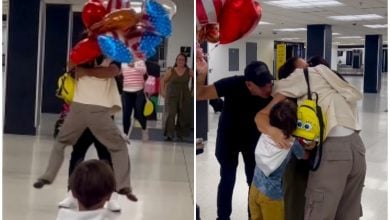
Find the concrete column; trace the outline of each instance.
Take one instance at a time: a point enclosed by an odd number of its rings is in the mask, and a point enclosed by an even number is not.
[[[40,0],[12,0],[9,1],[8,28],[8,36],[6,76],[5,102],[4,133],[19,134],[36,134],[36,108],[38,68],[38,53],[39,35],[40,13]]]
[[[382,60],[382,35],[366,35],[365,40],[365,49],[364,54],[365,52],[364,71],[364,93],[376,93],[380,92],[381,84]]]
[[[321,56],[331,65],[332,60],[331,57],[332,38],[332,34],[331,25],[322,24],[320,25],[308,25],[307,28],[307,58],[309,58],[313,56]]]

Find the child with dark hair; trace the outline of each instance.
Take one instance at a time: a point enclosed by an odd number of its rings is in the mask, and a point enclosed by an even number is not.
[[[110,199],[111,194],[115,191],[116,185],[114,174],[110,166],[106,163],[100,160],[92,159],[84,162],[78,165],[72,174],[69,182],[71,191],[78,202],[78,210],[70,209],[60,209],[56,220],[108,220],[113,219],[119,215],[104,208],[104,204]]]
[[[249,199],[249,205],[251,216],[251,220],[284,220],[284,212],[283,191],[282,180],[286,166],[290,158],[292,153],[299,159],[303,159],[305,154],[304,149],[298,142],[292,140],[291,145],[291,149],[281,149],[267,134],[262,134],[260,137],[256,147],[255,154],[256,165],[252,184],[250,188]],[[289,100],[286,100],[275,105],[270,112],[270,124],[275,127],[281,129],[286,137],[291,137],[297,126],[297,107],[295,103]]]

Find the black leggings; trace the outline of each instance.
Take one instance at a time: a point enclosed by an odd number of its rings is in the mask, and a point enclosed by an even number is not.
[[[112,162],[110,153],[104,145],[98,141],[92,133],[89,128],[87,128],[80,137],[77,141],[77,143],[73,146],[73,150],[71,154],[69,169],[69,177],[70,177],[77,165],[84,161],[85,156],[88,149],[91,145],[93,143],[94,143],[99,159],[102,160],[106,161],[110,166],[112,169]]]
[[[138,120],[143,130],[147,128],[146,127],[147,120],[143,113],[146,100],[144,92],[144,90],[139,90],[141,91],[133,92],[127,92],[125,90],[122,94],[122,104],[123,116],[122,121],[123,119],[123,124],[124,134],[128,134],[130,128],[131,122],[131,117],[133,109],[134,109],[134,118]]]

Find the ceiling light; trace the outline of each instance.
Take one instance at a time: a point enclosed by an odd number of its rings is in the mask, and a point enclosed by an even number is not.
[[[282,38],[279,40],[286,41],[298,40],[301,38]]]
[[[386,28],[389,26],[386,24],[374,24],[372,25],[362,25],[369,28],[377,29],[382,28]]]
[[[340,39],[359,39],[363,37],[360,36],[343,36],[339,37],[336,38]]]
[[[267,22],[263,21],[261,21],[257,24],[260,25],[271,25],[272,23]]]
[[[308,29],[304,28],[283,28],[281,29],[273,29],[273,31],[283,31],[288,32],[301,31],[305,31]]]
[[[342,21],[354,21],[369,20],[382,19],[383,17],[379,15],[375,14],[366,14],[364,15],[354,15],[336,16],[329,16],[328,18],[335,20]]]
[[[332,33],[332,35],[336,36],[337,35],[342,35],[339,33]]]
[[[263,2],[266,4],[284,8],[305,8],[324,7],[338,6],[345,5],[341,3],[341,2],[333,0],[280,0],[278,1],[273,1]]]

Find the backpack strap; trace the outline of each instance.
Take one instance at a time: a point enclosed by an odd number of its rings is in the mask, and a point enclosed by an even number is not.
[[[322,112],[321,108],[320,108],[317,103],[316,109],[316,113],[319,120],[320,128],[320,136],[319,145],[317,146],[317,150],[313,160],[312,162],[312,166],[309,168],[313,171],[315,171],[319,168],[321,161],[323,148],[324,130],[324,124]],[[318,101],[318,96],[317,99]],[[317,156],[318,154],[318,158]]]
[[[317,149],[315,154],[313,155],[314,157],[313,159],[312,157],[310,161],[311,165],[310,170],[312,171],[316,171],[319,167],[321,162],[323,150],[324,132],[325,125],[321,107],[318,104],[318,95],[316,92],[312,93],[316,95],[316,114],[319,120],[320,132],[320,138],[319,143],[316,149]]]
[[[308,69],[306,68],[303,69],[304,73],[305,79],[308,89],[308,94],[307,92],[308,98],[308,99],[312,100],[311,91],[310,87],[309,78]]]
[[[316,92],[316,113],[319,120],[320,126],[320,137],[319,144],[317,147],[316,153],[312,156],[315,157],[310,159],[311,167],[310,165],[310,170],[315,171],[319,168],[321,161],[324,135],[324,121],[321,108],[318,104],[318,95]],[[312,98],[312,94],[310,86],[309,79],[308,68],[303,68],[305,79],[308,89],[308,99],[313,100]]]

